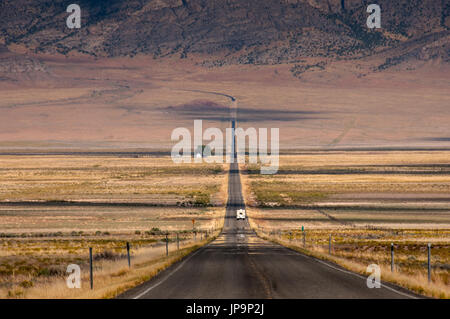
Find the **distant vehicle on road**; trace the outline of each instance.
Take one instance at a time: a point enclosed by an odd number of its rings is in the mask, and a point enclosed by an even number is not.
[[[239,219],[245,220],[246,216],[246,213],[244,209],[239,209],[238,211],[237,209],[236,218],[237,220],[241,220]]]

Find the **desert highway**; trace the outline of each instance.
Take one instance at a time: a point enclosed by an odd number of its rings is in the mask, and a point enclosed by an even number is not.
[[[122,294],[117,298],[135,298],[159,299],[186,298],[192,299],[229,298],[235,299],[254,298],[408,298],[417,298],[413,294],[399,288],[383,284],[381,288],[367,288],[365,277],[345,270],[337,266],[299,253],[279,245],[258,238],[249,226],[248,221],[236,220],[236,210],[245,206],[241,190],[241,184],[238,165],[232,162],[229,173],[228,199],[223,230],[217,239],[194,252],[181,261],[173,265],[150,280]]]

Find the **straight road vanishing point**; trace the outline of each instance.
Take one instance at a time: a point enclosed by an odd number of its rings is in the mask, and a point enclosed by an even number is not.
[[[217,239],[194,252],[179,262],[171,266],[150,280],[118,296],[118,298],[151,299],[231,299],[314,298],[374,298],[401,299],[418,297],[404,289],[383,283],[381,288],[367,288],[366,277],[343,269],[336,265],[305,255],[282,246],[259,238],[250,227],[248,220],[236,220],[236,210],[245,208],[238,163],[230,163],[228,189],[228,199],[223,230]]]

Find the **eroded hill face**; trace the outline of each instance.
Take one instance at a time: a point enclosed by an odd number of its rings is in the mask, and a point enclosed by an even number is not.
[[[204,65],[245,64],[274,64],[299,61],[304,57],[335,58],[365,56],[386,48],[395,48],[407,43],[413,43],[411,50],[417,49],[414,43],[422,39],[421,47],[427,47],[429,57],[448,61],[449,44],[450,8],[448,1],[426,0],[376,1],[382,7],[382,29],[378,31],[369,30],[366,25],[368,1],[344,0],[166,0],[103,1],[83,0],[74,1],[82,8],[82,29],[73,30],[66,28],[66,8],[69,2],[60,0],[7,0],[0,3],[0,35],[7,45],[16,44],[25,45],[28,51],[36,52],[68,54],[80,53],[98,56],[132,56],[139,53],[149,54],[159,57],[175,55],[183,58],[193,54],[207,55]],[[407,47],[402,55],[410,53]]]

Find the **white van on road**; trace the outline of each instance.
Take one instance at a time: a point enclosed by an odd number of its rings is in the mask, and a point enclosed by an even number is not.
[[[237,209],[236,215],[236,219],[238,220],[243,219],[241,220],[245,220],[246,216],[246,213],[244,209],[239,209],[238,211]]]

